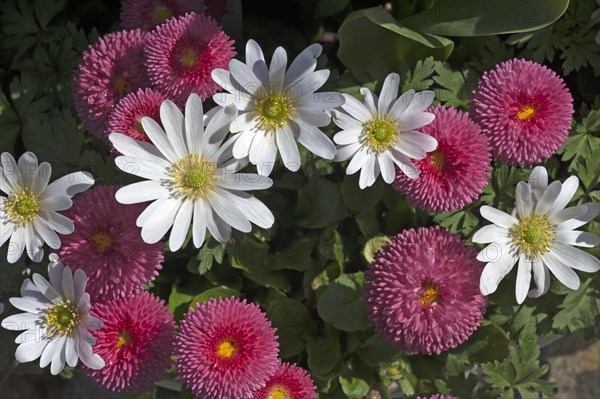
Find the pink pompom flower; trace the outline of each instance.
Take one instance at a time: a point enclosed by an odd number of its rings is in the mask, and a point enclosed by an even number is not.
[[[172,17],[181,15],[187,12],[195,12],[199,14],[206,11],[206,6],[204,0],[122,0],[120,16],[121,26],[125,29],[133,29],[138,28],[145,31],[149,31]]]
[[[112,32],[103,36],[86,50],[80,63],[73,76],[73,93],[76,110],[78,115],[90,132],[103,140],[106,127],[107,120],[115,104],[122,98],[129,93],[149,84],[144,64],[144,56],[143,49],[147,34],[138,30]]]
[[[317,399],[316,387],[315,387],[311,378],[305,370],[293,364],[286,363],[282,363],[273,376],[267,381],[266,385],[254,394],[253,399]]]
[[[255,391],[263,387],[268,380],[275,372],[279,365],[276,331],[258,306],[236,298],[213,300],[200,305],[186,314],[182,322],[175,343],[176,366],[183,382],[189,387],[196,397],[216,399],[250,399]]]
[[[164,243],[148,244],[142,240],[140,228],[136,226],[136,220],[145,208],[144,204],[126,205],[117,202],[114,196],[119,186],[98,186],[76,197],[73,201],[73,206],[63,214],[72,220],[76,229],[72,234],[61,237],[62,244],[59,254],[60,259],[74,270],[82,269],[88,277],[88,290],[94,302],[120,298],[142,291],[144,285],[155,279],[162,267]]]
[[[485,73],[474,90],[471,101],[471,113],[473,118],[481,127],[483,133],[489,138],[495,158],[510,165],[530,166],[550,157],[566,141],[574,113],[573,99],[563,79],[547,67],[534,62],[520,59],[512,59],[499,64],[492,70]]]
[[[95,304],[92,309],[92,315],[103,321],[102,328],[91,333],[96,342],[95,349],[105,362],[106,366],[99,370],[85,368],[85,372],[100,386],[106,389],[118,392],[123,391],[141,392],[148,389],[156,382],[163,378],[170,364],[170,358],[173,344],[175,325],[173,317],[163,300],[147,292],[143,292],[135,296]]]
[[[151,142],[149,138],[144,131],[141,120],[145,115],[155,120],[160,120],[159,115],[160,105],[167,99],[162,94],[155,90],[147,88],[129,94],[120,100],[110,115],[106,132],[106,137],[112,133],[120,133],[137,140]]]
[[[471,247],[466,247],[464,241],[458,236],[438,227],[405,230],[396,236],[377,253],[366,274],[365,293],[365,304],[369,318],[378,333],[391,343],[402,349],[416,353],[437,354],[457,346],[469,338],[478,327],[486,310],[487,300],[479,291],[479,280],[484,264],[476,259],[477,251]]]
[[[459,209],[475,200],[485,187],[490,176],[491,158],[488,140],[481,132],[477,124],[470,120],[467,114],[453,108],[446,108],[440,105],[427,110],[436,116],[433,122],[421,128],[422,133],[428,134],[436,139],[438,143],[437,150],[427,154],[425,159],[412,161],[419,172],[419,177],[413,180],[402,173],[397,173],[393,185],[394,189],[405,195],[408,202],[412,205],[425,211],[438,212]]]
[[[185,15],[171,19],[156,28],[151,34],[145,51],[147,68],[150,79],[156,88],[176,103],[181,106],[191,93],[196,93],[203,100],[213,95],[220,87],[212,80],[211,73],[215,68],[228,68],[229,60],[236,54],[232,47],[233,42],[222,30],[220,26],[210,17],[201,14],[189,13]]]

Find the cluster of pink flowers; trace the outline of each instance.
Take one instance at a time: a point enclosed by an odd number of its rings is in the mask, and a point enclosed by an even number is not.
[[[77,113],[89,131],[100,139],[108,143],[108,135],[115,131],[139,140],[148,140],[141,126],[141,118],[146,115],[157,119],[161,102],[168,98],[181,106],[191,93],[197,93],[203,100],[214,94],[220,87],[211,79],[211,72],[216,68],[227,68],[229,61],[235,54],[233,43],[212,16],[203,13],[207,7],[220,16],[223,12],[216,4],[190,0],[148,1],[123,1],[121,17],[123,26],[126,30],[110,33],[102,37],[85,52],[82,60],[74,75],[74,97]]]

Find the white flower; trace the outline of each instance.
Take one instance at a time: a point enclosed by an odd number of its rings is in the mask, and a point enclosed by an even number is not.
[[[592,248],[599,245],[599,237],[591,233],[574,230],[592,220],[597,216],[600,210],[600,203],[589,203],[565,209],[579,186],[577,177],[572,176],[563,183],[556,181],[548,185],[548,176],[545,168],[538,166],[532,170],[528,183],[519,182],[516,188],[516,206],[511,215],[488,206],[481,206],[481,215],[493,223],[478,230],[473,237],[473,243],[492,243],[479,253],[478,259],[487,263],[481,276],[480,287],[482,293],[487,296],[495,291],[499,283],[512,269],[518,261],[516,288],[517,303],[522,303],[529,292],[529,297],[539,297],[548,291],[550,284],[550,271],[564,285],[574,290],[580,286],[579,276],[571,269],[594,273],[600,269],[600,260],[588,253],[572,247],[576,246]],[[532,272],[537,289],[529,290]]]
[[[267,176],[271,173],[278,150],[286,168],[292,171],[298,170],[300,166],[300,158],[296,140],[314,154],[326,159],[333,159],[336,151],[334,144],[319,128],[330,124],[330,117],[325,111],[340,106],[343,101],[339,94],[331,92],[314,93],[328,80],[330,70],[315,71],[317,59],[322,49],[320,45],[313,44],[301,52],[286,71],[287,57],[286,51],[281,47],[276,48],[268,69],[261,49],[255,41],[249,40],[246,47],[246,64],[234,59],[230,61],[229,70],[215,69],[212,73],[213,80],[229,93],[218,93],[213,96],[214,101],[220,105],[234,104],[239,111],[239,115],[231,124],[231,132],[238,133],[238,139],[233,148],[233,155],[240,160],[249,156],[250,163],[257,165],[258,173]]]
[[[21,289],[21,297],[9,298],[10,303],[17,308],[26,312],[10,316],[2,321],[1,326],[9,330],[26,330],[17,337],[15,342],[19,344],[14,357],[19,362],[30,362],[40,357],[40,367],[44,368],[51,363],[51,373],[55,375],[60,373],[66,363],[71,367],[76,367],[79,358],[88,368],[101,369],[105,362],[97,355],[93,353],[92,346],[95,342],[89,331],[102,328],[102,321],[90,315],[90,296],[85,291],[87,278],[84,272],[79,269],[72,273],[71,269],[57,262],[51,262],[48,267],[50,282],[37,273],[32,276],[33,282],[28,278],[24,280]]]
[[[72,205],[71,199],[75,194],[83,192],[94,184],[94,180],[88,172],[75,172],[58,179],[52,183],[48,184],[52,170],[49,163],[44,162],[39,165],[36,156],[30,152],[26,152],[19,159],[18,164],[9,153],[1,153],[1,169],[0,190],[5,193],[8,197],[0,197],[1,247],[10,237],[7,259],[9,263],[15,263],[19,259],[26,248],[30,259],[35,262],[41,262],[44,253],[43,248],[44,242],[54,249],[60,248],[61,242],[56,232],[63,234],[69,234],[73,232],[74,228],[72,221],[57,212],[69,209]]]
[[[386,77],[379,98],[367,88],[361,88],[360,92],[364,98],[364,104],[346,93],[342,111],[333,111],[334,123],[343,130],[334,135],[334,140],[338,146],[335,161],[342,161],[352,158],[345,173],[353,174],[361,170],[359,184],[361,189],[373,185],[380,173],[387,184],[394,182],[396,172],[394,164],[398,166],[403,173],[412,178],[418,178],[418,172],[409,158],[419,160],[425,158],[427,153],[437,149],[437,139],[414,130],[433,122],[435,117],[433,113],[424,112],[432,103],[434,96],[432,90],[415,93],[412,89],[398,98],[399,75],[392,73]]]
[[[175,251],[182,247],[191,223],[194,245],[199,248],[204,241],[206,228],[220,242],[229,242],[232,227],[243,232],[251,232],[251,222],[263,228],[270,228],[274,222],[274,216],[262,202],[243,191],[266,189],[272,185],[272,180],[263,176],[247,173],[236,173],[248,163],[232,159],[232,147],[236,141],[235,137],[221,145],[237,112],[234,106],[220,107],[208,112],[204,128],[202,103],[197,95],[191,94],[187,101],[184,116],[174,103],[166,101],[161,105],[160,112],[161,121],[166,133],[157,122],[147,117],[142,118],[142,126],[154,145],[136,140],[118,133],[112,133],[109,138],[116,149],[124,155],[116,158],[116,165],[126,172],[139,176],[148,180],[125,186],[116,193],[116,198],[120,203],[129,204],[155,200],[138,216],[137,225],[142,228],[142,239],[149,244],[160,240],[173,225],[169,239],[170,250]]]

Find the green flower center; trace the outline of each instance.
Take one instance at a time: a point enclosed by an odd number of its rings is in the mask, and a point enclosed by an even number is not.
[[[437,172],[441,172],[443,170],[444,164],[445,163],[444,156],[440,151],[435,151],[431,153],[430,158],[431,163],[433,164]]]
[[[179,194],[194,199],[204,197],[215,188],[215,183],[217,179],[217,173],[218,169],[216,164],[206,160],[197,154],[192,154],[175,163],[171,175],[175,183],[175,187]]]
[[[113,240],[109,233],[105,231],[99,231],[91,234],[91,239],[95,246],[96,251],[99,255],[105,252],[113,245]]]
[[[154,10],[153,19],[156,23],[161,23],[170,18],[173,14],[169,8],[165,6],[160,5]]]
[[[182,52],[180,57],[180,61],[183,67],[187,68],[191,68],[192,67],[196,64],[198,57],[198,52],[192,48],[187,48]]]
[[[49,336],[59,335],[62,336],[73,332],[80,322],[79,314],[76,306],[69,300],[65,300],[65,301],[52,305],[47,309],[43,319],[46,328],[47,328]]]
[[[438,300],[438,294],[439,288],[436,284],[429,282],[423,283],[423,286],[420,295],[420,302],[424,305],[429,305]]]
[[[40,209],[37,197],[28,189],[24,189],[19,192],[11,194],[6,200],[4,204],[5,211],[11,221],[20,226],[33,222],[38,214]]]
[[[384,116],[378,116],[373,119],[363,124],[363,133],[368,146],[374,151],[381,152],[388,150],[395,142],[396,134],[398,131],[398,125],[395,121],[391,120]]]
[[[256,100],[257,110],[260,128],[268,132],[274,132],[278,126],[279,127],[285,126],[292,115],[294,108],[290,98],[282,94],[274,94],[270,93]]]
[[[516,246],[518,250],[524,253],[530,257],[541,255],[547,253],[551,245],[556,241],[557,235],[548,219],[548,215],[544,214],[535,214],[520,221],[520,223],[509,230],[512,243]]]

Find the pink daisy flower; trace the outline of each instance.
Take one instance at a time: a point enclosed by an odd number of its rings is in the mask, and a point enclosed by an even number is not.
[[[253,399],[317,399],[316,387],[315,387],[311,378],[305,370],[293,364],[282,363],[273,376],[269,379],[264,387],[254,393]]]
[[[163,260],[163,243],[147,244],[141,239],[141,229],[136,226],[136,220],[145,208],[145,204],[124,205],[117,202],[114,196],[119,186],[98,186],[76,197],[71,208],[63,213],[74,222],[75,230],[72,234],[61,237],[62,244],[59,254],[60,259],[74,270],[83,269],[88,277],[88,290],[93,301],[101,301],[121,298],[143,290],[143,285],[147,284],[157,276]]]
[[[156,28],[151,34],[145,51],[147,68],[150,79],[155,86],[169,98],[181,106],[191,93],[197,93],[203,100],[213,95],[220,87],[212,80],[211,73],[214,68],[228,69],[229,60],[236,54],[232,47],[233,42],[222,30],[220,26],[210,17],[201,14],[189,13],[183,16],[171,19]]]
[[[435,394],[429,397],[422,397],[420,396],[415,399],[454,399],[452,396],[448,395],[439,394]]]
[[[123,134],[137,140],[151,142],[149,138],[144,131],[141,122],[142,117],[147,116],[155,120],[160,120],[159,115],[160,105],[167,99],[162,94],[152,89],[148,88],[146,89],[140,89],[136,92],[130,93],[118,102],[114,108],[108,120],[108,127],[106,131],[106,141],[109,134],[114,132]],[[116,152],[113,147],[113,152]]]
[[[147,34],[138,30],[112,32],[103,36],[86,50],[80,63],[73,76],[74,81],[73,90],[75,105],[78,115],[90,132],[103,140],[106,127],[106,123],[113,106],[125,95],[147,85],[148,80],[144,64],[143,47]]]
[[[479,280],[484,264],[476,260],[477,252],[474,248],[465,246],[464,241],[458,236],[438,227],[405,230],[396,236],[377,253],[366,274],[365,303],[368,315],[377,332],[390,342],[402,349],[416,353],[437,354],[457,346],[469,338],[478,327],[486,309],[487,301],[479,289]]]
[[[473,92],[471,110],[472,117],[481,127],[483,133],[489,138],[495,158],[510,165],[530,166],[549,157],[566,141],[574,112],[572,97],[563,79],[547,67],[534,62],[520,59],[513,59],[499,64],[492,70],[485,73]]]
[[[135,296],[95,304],[92,309],[91,314],[104,322],[102,328],[92,332],[92,337],[96,340],[95,351],[105,362],[106,366],[99,370],[84,368],[85,372],[100,386],[106,389],[119,392],[124,391],[140,392],[148,389],[156,382],[163,378],[170,363],[175,327],[174,319],[163,300],[147,292],[143,292]]]
[[[120,16],[121,26],[125,29],[133,29],[138,28],[145,31],[149,31],[174,16],[178,16],[188,12],[195,12],[199,14],[205,12],[206,8],[204,0],[122,0]]]
[[[263,387],[279,366],[276,331],[258,306],[235,298],[222,300],[211,300],[200,305],[185,315],[175,342],[176,367],[183,381],[192,391],[196,397],[216,399],[250,399],[255,391]]]
[[[433,122],[421,128],[422,132],[435,138],[438,143],[437,149],[429,154],[423,160],[412,160],[419,173],[418,179],[411,179],[403,173],[397,173],[393,185],[394,189],[405,195],[408,202],[415,207],[428,211],[438,212],[459,209],[475,200],[485,187],[490,176],[491,158],[488,140],[485,135],[481,134],[478,126],[470,120],[467,114],[452,108],[446,108],[440,105],[427,110],[436,116]]]

